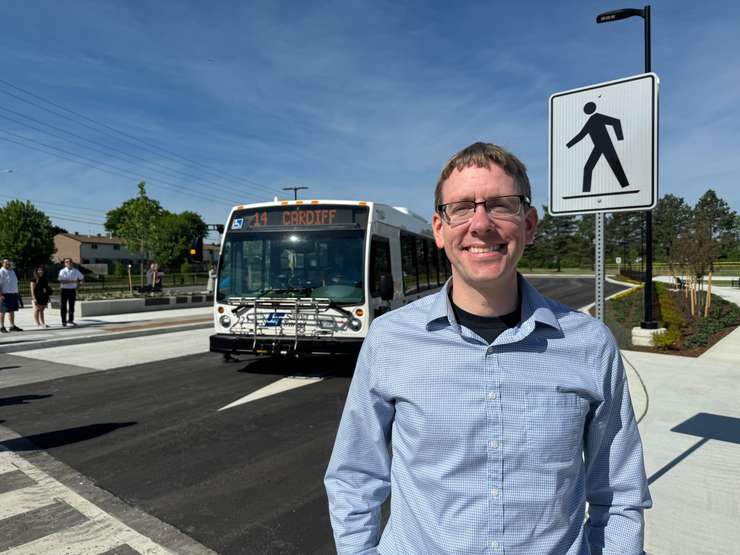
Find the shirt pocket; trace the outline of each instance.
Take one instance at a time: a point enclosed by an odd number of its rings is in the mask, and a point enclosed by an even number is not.
[[[526,416],[527,445],[531,457],[542,462],[567,462],[581,457],[581,443],[583,432],[583,427],[588,405],[588,401],[575,393],[554,389],[547,391],[529,391],[526,396],[527,403]]]

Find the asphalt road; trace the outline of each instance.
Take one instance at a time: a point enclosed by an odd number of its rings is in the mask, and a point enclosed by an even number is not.
[[[351,376],[353,360],[347,358],[275,359],[244,357],[237,363],[226,363],[217,355],[205,353],[148,363],[17,386],[0,390],[0,420],[6,426],[119,498],[173,526],[219,553],[291,554],[334,553],[323,479]],[[593,280],[580,278],[539,278],[530,280],[545,294],[576,308],[593,302]],[[290,375],[306,378],[308,385],[222,410],[218,409]],[[32,372],[36,364],[58,364],[5,354],[0,369],[20,367]],[[23,451],[25,442],[5,443],[10,450]],[[620,289],[607,284],[607,295]]]

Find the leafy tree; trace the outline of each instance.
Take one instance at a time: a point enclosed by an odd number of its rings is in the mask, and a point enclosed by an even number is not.
[[[582,216],[578,221],[576,227],[570,250],[574,266],[582,268],[593,268],[595,263],[595,217],[592,213]]]
[[[736,225],[736,214],[723,199],[719,198],[713,190],[709,189],[697,202],[694,208],[694,215],[695,225],[702,226],[717,246],[718,256],[726,256],[736,247],[738,231]]]
[[[152,254],[154,259],[164,267],[173,268],[185,260],[191,244],[194,238],[201,235],[205,235],[207,227],[200,216],[193,212],[188,211],[178,214],[164,212],[158,220],[152,243]]]
[[[23,202],[19,200],[12,200],[0,209],[0,257],[14,259],[20,275],[31,275],[32,270],[37,264],[48,263],[51,256],[55,251],[53,227],[48,217],[29,202]]]
[[[577,220],[575,216],[553,216],[548,213],[547,207],[543,205],[543,216],[538,224],[536,241],[528,254],[536,264],[556,269],[559,273],[562,267],[563,255],[567,250],[577,225]]]
[[[612,214],[607,218],[605,231],[607,252],[609,259],[618,256],[622,257],[622,263],[631,268],[631,263],[638,255],[642,254],[642,233],[644,226],[644,212],[617,212]]]
[[[659,199],[653,212],[653,229],[654,251],[656,259],[669,260],[676,237],[685,233],[692,220],[692,209],[683,198],[668,194]]]
[[[143,253],[147,259],[154,243],[158,221],[163,211],[159,202],[146,196],[145,182],[141,181],[138,185],[139,192],[138,196],[125,202],[121,207],[120,219],[116,226],[116,235],[121,238],[125,246],[129,251]],[[144,262],[143,258],[140,262],[140,273],[143,286],[144,270]],[[107,219],[106,229],[109,223]]]

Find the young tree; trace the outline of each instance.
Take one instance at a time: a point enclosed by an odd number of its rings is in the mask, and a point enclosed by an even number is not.
[[[123,204],[120,222],[116,224],[117,228],[116,233],[122,240],[125,246],[129,251],[143,253],[147,259],[152,249],[158,221],[163,211],[159,202],[148,197],[145,188],[145,181],[138,184],[139,194],[135,199],[131,199]],[[140,259],[140,273],[143,287],[144,269],[144,260]]]
[[[23,202],[19,200],[11,200],[4,207],[0,207],[0,257],[14,259],[19,275],[31,275],[32,269],[38,264],[48,263],[51,256],[55,251],[53,227],[48,217],[29,202]]]

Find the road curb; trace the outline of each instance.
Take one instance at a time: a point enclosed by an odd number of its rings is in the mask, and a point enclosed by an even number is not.
[[[63,346],[75,345],[148,336],[183,331],[211,328],[213,323],[196,323],[192,324],[167,326],[145,330],[138,330],[129,332],[101,333],[85,336],[79,336],[67,338],[35,341],[19,344],[14,344],[0,345],[0,353],[13,353],[31,350]]]

